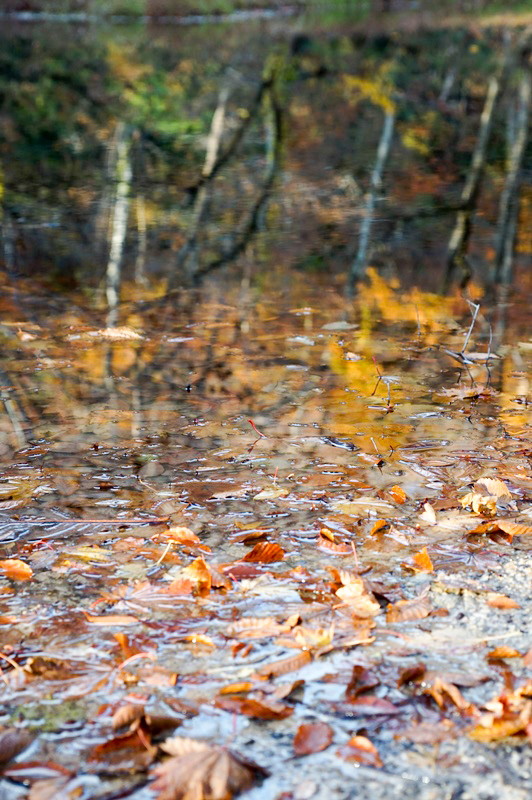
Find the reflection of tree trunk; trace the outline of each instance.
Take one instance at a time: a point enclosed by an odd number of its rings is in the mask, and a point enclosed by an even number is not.
[[[146,285],[145,269],[147,246],[147,232],[146,211],[144,194],[139,193],[136,198],[135,206],[136,210],[137,238],[137,254],[135,264],[134,278],[137,285],[142,286]]]
[[[363,276],[365,272],[368,247],[377,195],[381,188],[382,182],[382,175],[390,150],[393,136],[395,121],[395,111],[387,110],[385,114],[384,123],[378,148],[377,155],[370,181],[370,189],[367,196],[360,232],[357,256],[352,262],[347,281],[346,292],[348,296],[353,296],[355,289],[355,285]]]
[[[269,197],[277,172],[280,159],[282,139],[282,113],[272,85],[268,92],[270,106],[267,118],[266,153],[266,168],[261,190],[249,210],[233,245],[228,251],[197,270],[193,281],[197,284],[209,273],[235,260],[245,249],[256,229],[263,209]]]
[[[493,76],[490,81],[483,110],[481,115],[479,132],[465,184],[462,191],[460,201],[461,209],[458,213],[454,227],[448,245],[446,260],[446,273],[444,283],[444,290],[448,289],[457,266],[462,269],[462,281],[465,285],[469,279],[471,271],[467,263],[466,253],[471,231],[471,218],[477,201],[481,177],[485,166],[487,145],[489,140],[496,104],[500,89],[501,81],[501,76]]]
[[[504,187],[500,200],[497,231],[495,267],[495,283],[508,285],[511,283],[513,244],[515,233],[518,204],[518,193],[520,172],[528,136],[528,123],[531,99],[531,78],[529,73],[525,73],[521,81],[519,89],[519,106],[517,116],[511,124],[513,136],[509,143],[508,164]]]
[[[173,290],[178,280],[182,278],[182,272],[185,272],[185,278],[189,281],[196,271],[195,256],[198,235],[208,207],[210,192],[210,184],[217,161],[224,129],[227,103],[229,96],[229,89],[226,85],[220,92],[217,107],[214,113],[207,142],[205,159],[202,171],[202,180],[196,194],[194,205],[192,222],[186,238],[178,253],[174,270],[168,281],[167,294]]]
[[[129,142],[128,133],[124,124],[119,122],[117,128],[116,189],[113,208],[110,241],[110,248],[106,274],[106,293],[108,305],[108,316],[107,323],[109,327],[115,326],[117,321],[120,284],[121,265],[127,229],[127,222],[129,206],[129,196],[132,174],[129,153]]]

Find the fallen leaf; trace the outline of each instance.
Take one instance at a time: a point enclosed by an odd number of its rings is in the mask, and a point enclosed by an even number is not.
[[[486,658],[490,660],[508,658],[516,658],[521,657],[521,654],[517,649],[506,646],[500,646],[495,648],[487,654]]]
[[[312,658],[311,654],[307,651],[303,651],[295,655],[264,665],[256,672],[260,676],[273,677],[297,670],[311,662]]]
[[[337,750],[337,754],[344,759],[348,761],[353,761],[367,766],[382,767],[383,763],[379,756],[378,751],[369,739],[365,736],[355,735],[348,742]]]
[[[521,607],[516,601],[504,595],[504,594],[489,592],[487,595],[487,604],[491,607],[496,608],[502,610],[507,610],[516,609]]]
[[[403,622],[416,620],[425,618],[430,614],[432,607],[429,599],[426,593],[422,594],[409,600],[401,600],[387,606],[386,618],[387,622]]]
[[[290,627],[284,624],[277,623],[273,617],[259,618],[244,617],[227,626],[226,631],[226,635],[233,638],[257,638],[255,639],[274,636],[289,632]]]
[[[333,737],[333,732],[330,726],[323,722],[318,722],[300,725],[294,738],[293,747],[296,756],[301,756],[315,753],[323,751],[331,744]]]
[[[0,568],[6,577],[12,580],[18,580],[23,581],[31,579],[33,575],[33,572],[30,566],[21,560],[17,559],[7,559],[5,560],[0,560]]]
[[[369,533],[371,535],[373,535],[379,531],[389,526],[389,524],[387,520],[383,519],[378,519],[374,524],[371,529]]]
[[[426,547],[425,547],[419,552],[413,555],[413,562],[420,571],[434,573],[434,568]]]
[[[4,767],[30,744],[32,738],[29,732],[23,729],[8,728],[0,730],[0,770]]]
[[[257,495],[254,496],[253,500],[269,500],[287,497],[290,493],[289,490],[274,486],[261,490]]]
[[[252,787],[256,775],[265,776],[266,772],[261,768],[223,747],[212,747],[205,743],[190,739],[175,737],[165,741],[162,745],[162,749],[173,757],[152,771],[156,779],[151,787],[158,795],[159,800],[230,800],[234,795]]]
[[[242,562],[265,563],[265,564],[283,560],[285,552],[277,543],[267,542],[258,542],[241,560]]]
[[[180,578],[192,583],[197,592],[202,593],[209,593],[212,586],[212,576],[210,570],[202,555],[181,571]]]
[[[494,495],[484,495],[474,492],[470,492],[460,499],[461,505],[465,508],[470,505],[474,513],[495,516],[497,509],[497,497]]]
[[[430,525],[434,525],[436,522],[436,513],[433,507],[430,503],[426,502],[424,505],[424,511],[420,514],[419,519],[423,521]]]
[[[460,711],[471,711],[472,707],[465,699],[458,688],[453,684],[446,681],[436,676],[433,685],[423,690],[423,694],[428,694],[433,697],[439,707],[444,709],[446,698],[449,698]]]
[[[277,720],[284,719],[293,714],[294,708],[279,702],[249,696],[247,697],[220,697],[215,700],[215,706],[231,713],[238,713],[252,718],[264,720]]]
[[[129,615],[111,614],[98,616],[92,615],[84,611],[84,614],[88,622],[95,625],[104,626],[121,625],[123,626],[136,624],[139,622],[138,618]]]
[[[397,485],[395,485],[388,489],[388,493],[396,502],[400,504],[404,504],[408,498],[407,495],[403,489]]]
[[[480,484],[479,492],[483,489],[487,490],[488,494],[492,495],[498,498],[501,497],[511,497],[511,494],[506,485],[501,479],[485,477],[477,480],[475,484],[475,487]]]

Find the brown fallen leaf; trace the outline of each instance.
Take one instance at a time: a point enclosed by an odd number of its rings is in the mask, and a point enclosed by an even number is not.
[[[6,577],[12,580],[18,580],[23,581],[31,579],[33,575],[33,571],[30,566],[21,560],[17,559],[7,559],[5,560],[0,560],[0,568]]]
[[[210,592],[213,582],[211,572],[207,564],[201,555],[181,571],[180,578],[191,582],[196,592],[207,594]]]
[[[511,494],[506,485],[503,481],[497,478],[484,477],[477,480],[474,487],[480,492],[487,490],[487,493],[496,497],[511,497]]]
[[[261,563],[265,564],[283,560],[285,552],[277,543],[269,542],[259,542],[240,560],[244,562]]]
[[[2,770],[6,765],[29,745],[32,739],[31,735],[27,730],[11,728],[0,729],[0,770]]]
[[[460,499],[461,505],[465,508],[470,505],[474,513],[478,514],[482,514],[490,516],[495,516],[497,509],[497,497],[494,495],[484,495],[474,492],[470,492]]]
[[[512,691],[505,691],[497,697],[485,704],[486,713],[482,714],[476,725],[469,732],[470,737],[481,742],[493,742],[518,734],[525,734],[529,736],[532,724],[532,680]]]
[[[491,592],[487,593],[487,604],[491,607],[496,608],[502,610],[508,610],[521,608],[520,604],[503,594]]]
[[[387,622],[403,622],[416,620],[425,618],[430,614],[432,607],[427,594],[424,593],[409,600],[401,600],[387,606],[386,618]]]
[[[266,770],[223,747],[214,747],[200,741],[178,737],[174,737],[165,741],[162,745],[162,749],[173,757],[154,769],[152,773],[156,778],[151,788],[158,794],[158,800],[230,800],[235,794],[250,788],[253,784],[256,776],[266,776]]]
[[[312,661],[312,657],[309,651],[303,651],[295,655],[264,665],[257,670],[257,675],[264,677],[272,677],[285,674],[292,671],[298,670]]]
[[[373,617],[380,613],[380,605],[374,597],[372,593],[367,590],[363,581],[360,576],[347,570],[336,571],[343,586],[336,590],[336,595],[351,609],[354,615],[363,618]]]
[[[373,525],[368,534],[373,535],[387,527],[389,527],[389,522],[384,519],[378,519]]]
[[[470,713],[473,709],[472,705],[466,701],[457,686],[438,677],[436,677],[432,685],[423,691],[423,693],[432,696],[440,708],[445,708],[446,699],[450,699],[455,706],[461,711]]]
[[[231,713],[235,713],[242,714],[251,718],[265,720],[277,720],[284,719],[293,714],[294,708],[283,703],[256,697],[249,696],[247,697],[218,697],[215,701],[215,706]]]
[[[280,635],[290,631],[290,627],[285,624],[280,624],[272,617],[259,618],[251,617],[243,617],[227,626],[225,633],[229,637],[234,638],[257,639]]]
[[[337,750],[337,754],[344,759],[348,761],[354,761],[364,765],[376,767],[382,767],[383,763],[376,748],[368,738],[364,736],[356,735],[351,738],[348,742]]]
[[[333,737],[333,732],[330,726],[323,722],[318,722],[300,725],[294,738],[293,747],[296,756],[301,756],[315,753],[323,751],[331,744]]]

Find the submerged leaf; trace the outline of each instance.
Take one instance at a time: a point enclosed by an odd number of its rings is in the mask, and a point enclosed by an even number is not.
[[[300,725],[294,738],[293,748],[296,756],[301,756],[315,753],[323,751],[331,744],[333,737],[333,732],[330,726],[323,722],[318,722]]]

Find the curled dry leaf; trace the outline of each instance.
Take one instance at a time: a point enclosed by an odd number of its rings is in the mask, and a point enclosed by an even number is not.
[[[243,562],[266,563],[271,563],[283,560],[285,552],[277,543],[267,542],[259,542],[241,559]]]
[[[0,560],[0,569],[6,577],[12,580],[16,580],[23,581],[31,579],[33,575],[33,571],[29,565],[21,560],[17,559],[7,559],[5,560]]]
[[[354,552],[351,546],[344,542],[337,542],[329,536],[325,536],[322,529],[317,541],[317,546],[322,550],[335,555],[350,555]]]
[[[517,658],[521,657],[521,653],[517,649],[506,646],[500,646],[495,648],[487,654],[486,658],[489,660],[496,660],[506,658]]]
[[[229,800],[236,794],[251,787],[257,775],[263,776],[267,773],[263,769],[222,747],[212,747],[203,742],[175,737],[166,741],[161,747],[174,756],[152,772],[156,778],[151,788],[156,792],[159,800],[216,800]]]
[[[404,490],[398,485],[394,485],[388,490],[388,494],[394,499],[394,501],[400,504],[404,504],[408,498]]]
[[[200,556],[189,565],[182,570],[180,574],[180,578],[191,582],[197,592],[202,593],[209,593],[212,586],[212,577],[210,569],[202,556]]]
[[[414,554],[413,559],[414,567],[409,567],[410,569],[414,568],[416,571],[427,572],[434,572],[433,564],[429,555],[426,546],[419,552]]]
[[[389,527],[389,523],[387,520],[383,519],[378,519],[373,525],[370,531],[370,535],[373,535],[387,527]]]
[[[366,618],[376,616],[380,611],[380,605],[371,593],[366,590],[363,580],[357,575],[346,570],[340,570],[338,574],[341,582],[343,585],[336,591],[336,595],[341,599],[344,604],[348,605],[355,615],[362,618]]]
[[[368,738],[364,736],[356,735],[351,738],[347,743],[338,749],[337,754],[344,759],[348,761],[354,761],[364,765],[376,767],[382,767],[383,763],[376,748]]]
[[[527,734],[530,738],[530,733],[532,722],[532,683],[530,681],[511,692],[505,692],[486,704],[486,713],[481,716],[478,722],[469,732],[470,737],[481,742],[493,742],[517,734]]]
[[[450,699],[455,706],[461,711],[471,712],[473,708],[465,699],[458,688],[453,684],[448,682],[443,679],[436,677],[432,685],[428,688],[424,690],[424,694],[428,694],[433,697],[439,707],[445,708],[446,699]]]
[[[392,605],[390,603],[387,607],[386,618],[387,622],[404,622],[422,619],[428,616],[432,610],[432,606],[426,592],[409,600],[401,600]]]
[[[463,508],[470,506],[475,514],[493,516],[496,514],[497,508],[497,497],[494,495],[482,495],[475,492],[471,492],[462,497],[460,501]]]
[[[293,746],[295,755],[300,756],[311,754],[323,751],[331,744],[333,737],[333,732],[329,725],[323,722],[308,723],[300,725],[294,738]]]

